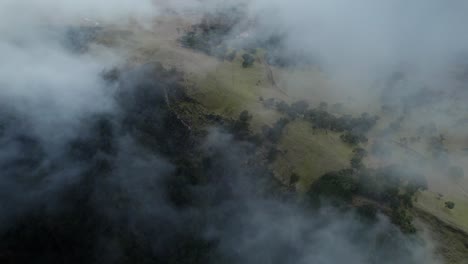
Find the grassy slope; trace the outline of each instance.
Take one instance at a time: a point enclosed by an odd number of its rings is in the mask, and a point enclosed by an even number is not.
[[[231,63],[227,62],[220,63],[214,72],[209,73],[201,78],[195,79],[198,89],[190,94],[199,101],[208,109],[218,114],[230,117],[236,118],[241,111],[246,109],[254,115],[252,126],[255,132],[260,132],[261,125],[274,123],[281,115],[276,111],[267,109],[259,102],[258,97],[268,98],[273,97],[287,100],[289,99],[272,87],[264,87],[268,82],[263,64],[256,63],[252,68],[242,68],[240,59],[238,58]],[[281,140],[278,146],[283,154],[279,156],[273,166],[278,177],[283,181],[287,182],[292,172],[296,173],[301,177],[298,187],[300,191],[306,190],[311,183],[326,172],[343,168],[348,166],[351,153],[351,148],[340,141],[338,133],[326,133],[321,132],[315,133],[309,123],[302,121],[294,121],[286,127]]]
[[[274,165],[276,171],[284,176],[289,177],[293,172],[300,176],[300,180],[297,187],[300,192],[306,191],[311,184],[322,175],[327,172],[334,170],[338,170],[349,166],[349,161],[351,157],[351,148],[343,143],[339,138],[339,134],[334,133],[314,132],[310,124],[304,121],[295,121],[286,127],[285,131],[279,145],[284,154],[277,159]]]
[[[428,191],[424,191],[417,196],[417,202],[415,202],[415,206],[418,208],[428,212],[435,216],[441,220],[454,226],[468,233],[468,199],[462,199],[459,197],[452,197],[448,195],[441,197],[436,193]],[[449,209],[445,207],[445,201],[451,201],[455,203],[455,207],[453,209]]]
[[[275,111],[265,109],[258,100],[259,95],[265,98],[278,98],[291,102],[292,100],[273,87],[267,77],[266,70],[262,64],[256,62],[254,67],[246,69],[241,67],[241,60],[238,56],[234,62],[220,62],[216,59],[190,50],[180,48],[176,40],[180,36],[175,33],[177,27],[183,28],[187,26],[185,21],[168,19],[150,32],[144,31],[134,33],[129,40],[122,39],[114,40],[124,46],[123,50],[132,49],[129,60],[130,64],[135,63],[143,63],[151,61],[159,61],[168,67],[175,67],[187,73],[186,79],[189,90],[189,94],[199,101],[202,105],[190,104],[182,106],[185,115],[191,117],[192,124],[196,126],[199,114],[213,112],[229,117],[236,117],[244,108],[255,114],[251,125],[257,133],[263,124],[273,124],[281,115]],[[298,186],[299,191],[303,191],[316,179],[325,172],[342,168],[348,165],[351,149],[340,141],[338,135],[319,133],[314,135],[312,129],[306,123],[296,121],[288,125],[278,147],[284,152],[274,164],[277,174],[287,181],[291,173],[295,172],[301,176]],[[326,77],[315,70],[286,71],[274,68],[273,71],[277,84],[295,98],[304,98],[314,103],[321,101],[327,101],[331,104],[336,102],[327,100],[336,98],[337,93],[344,95],[335,103],[343,103],[347,112],[350,106],[362,105],[346,92],[336,90],[325,81]],[[450,199],[456,203],[456,207],[451,211],[447,212],[440,201],[435,199],[433,193],[423,193],[419,198],[416,206],[450,223],[454,223],[458,226],[468,226],[466,197]],[[368,106],[363,105],[361,111],[373,112]]]
[[[259,87],[255,84],[264,78],[262,70],[258,65],[251,68],[242,68],[239,60],[232,62],[219,62],[214,70],[206,73],[206,75],[192,75],[191,79],[196,85],[196,89],[192,90],[190,95],[195,98],[206,107],[216,113],[222,115],[235,118],[242,110],[247,108],[258,99],[261,93]]]
[[[429,231],[424,233],[427,237],[428,235],[432,241],[436,241],[435,248],[435,252],[443,256],[443,263],[458,264],[468,264],[468,235],[452,227],[452,225],[448,225],[437,217],[425,210],[420,210],[416,207],[413,211],[413,213],[416,217],[416,221],[415,223],[418,229],[423,229]]]
[[[232,62],[225,61],[221,62],[215,58],[180,47],[176,40],[180,35],[176,34],[176,27],[184,28],[184,21],[169,18],[164,22],[160,23],[152,32],[143,31],[134,33],[131,42],[122,44],[130,46],[135,50],[131,59],[134,63],[143,63],[155,60],[159,61],[168,67],[176,67],[186,72],[186,78],[188,94],[198,101],[200,105],[188,103],[179,107],[183,115],[189,118],[192,125],[202,122],[199,118],[200,114],[213,113],[236,119],[241,111],[246,110],[254,114],[251,126],[255,133],[260,132],[263,125],[271,125],[283,115],[274,110],[264,108],[258,97],[282,99],[288,102],[295,101],[276,88],[269,76],[269,70],[262,62],[262,50],[258,51],[256,55],[257,60],[251,68],[245,68],[241,66],[243,52],[238,52],[237,58]],[[349,163],[351,148],[341,142],[338,134],[330,133],[326,135],[322,132],[314,134],[310,125],[304,122],[294,121],[287,128],[278,146],[285,154],[279,155],[278,159],[273,165],[279,178],[287,181],[293,171],[302,177],[298,185],[299,190],[304,190],[316,179],[326,172],[346,167]],[[302,93],[294,92],[310,89],[321,96],[306,99],[315,104],[328,94],[325,77],[316,69],[288,70],[273,68],[273,77],[280,88],[285,90],[295,98],[304,98]]]

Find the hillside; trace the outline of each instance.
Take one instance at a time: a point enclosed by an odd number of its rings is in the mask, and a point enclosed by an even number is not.
[[[7,22],[1,27],[0,52],[6,59],[0,62],[0,263],[83,263],[252,264],[261,263],[438,264],[468,264],[468,107],[465,103],[468,98],[468,51],[457,25],[466,20],[458,4],[448,5],[429,3],[422,9],[420,5],[307,1],[224,1],[198,0],[176,1],[129,0],[69,3],[54,0],[27,4],[8,0],[0,5],[0,20]],[[21,7],[25,12],[21,19],[14,16]]]
[[[302,68],[296,69],[280,68],[266,64],[261,48],[256,53],[254,66],[243,69],[241,54],[249,52],[241,49],[232,61],[221,60],[203,53],[182,47],[179,41],[182,34],[180,29],[178,34],[176,28],[187,29],[190,21],[162,17],[153,30],[134,33],[138,44],[130,43],[136,51],[130,62],[137,63],[160,61],[167,68],[175,67],[185,73],[184,82],[187,93],[194,101],[190,103],[186,102],[177,106],[178,112],[193,126],[202,126],[208,123],[203,116],[216,115],[229,119],[236,119],[242,111],[247,110],[252,116],[251,127],[253,133],[261,133],[263,125],[273,126],[285,114],[265,106],[265,100],[272,99],[291,103],[304,99],[312,106],[316,106],[322,102],[326,102],[330,105],[340,103],[340,109],[334,110],[337,115],[349,112],[355,115],[365,112],[377,114],[381,117],[376,127],[369,135],[369,142],[361,145],[371,153],[372,142],[380,136],[379,130],[385,129],[394,117],[389,116],[377,105],[362,105],[357,98],[342,92],[341,98],[336,96],[337,90],[333,90],[334,80],[329,79],[316,68]],[[277,179],[288,187],[291,182],[298,193],[305,193],[314,182],[327,172],[339,170],[349,167],[353,147],[339,139],[341,133],[316,130],[308,123],[299,118],[287,124],[276,146],[277,154],[270,165]],[[452,186],[447,180],[442,180],[447,187],[441,190],[440,177],[427,175],[428,189],[420,191],[414,198],[415,208],[430,214],[446,224],[466,233],[468,229],[467,209],[465,205],[467,196],[463,186],[467,186],[466,182]],[[416,150],[404,150],[408,147],[398,144],[402,136],[410,138],[412,131],[404,131],[387,139],[389,144],[398,150],[398,160],[394,162],[406,164],[410,159],[419,162],[418,153],[426,153],[425,149],[416,145],[407,148]],[[369,166],[384,166],[389,161],[382,162],[371,154],[365,161]],[[454,209],[445,208],[445,201],[454,201],[456,205]],[[454,258],[455,263],[467,256],[467,253]],[[267,159],[268,150],[264,150],[260,155]],[[452,192],[453,188],[460,188],[460,192]],[[291,175],[300,177],[291,181]],[[427,224],[431,225],[434,223],[421,219]],[[377,100],[377,94],[369,94]],[[457,164],[468,164],[460,160]]]

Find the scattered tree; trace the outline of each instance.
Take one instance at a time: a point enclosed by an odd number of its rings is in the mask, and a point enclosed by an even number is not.
[[[294,173],[292,173],[292,176],[291,174],[289,184],[292,185],[296,184],[299,180],[300,178],[298,174]]]
[[[354,156],[356,157],[352,157],[350,161],[350,164],[353,169],[359,169],[363,167],[362,160],[361,158]]]
[[[375,220],[377,216],[377,208],[373,205],[369,204],[365,204],[367,205],[360,206],[357,210],[357,213],[362,217],[367,220]]]
[[[356,134],[348,132],[346,132],[340,136],[340,139],[344,142],[352,145],[356,145],[362,142],[367,142],[368,138],[361,134]]]
[[[326,102],[320,102],[319,106],[319,110],[323,111],[327,111],[328,107],[328,103]]]
[[[294,111],[299,114],[305,114],[309,106],[309,105],[305,100],[301,100],[296,102],[291,105],[291,110]]]
[[[274,125],[273,127],[272,127],[265,125],[262,128],[263,135],[264,135],[266,139],[270,140],[271,142],[276,143],[280,140],[282,133],[284,129],[290,121],[289,119],[285,118],[280,118]]]
[[[246,54],[242,55],[243,61],[242,65],[244,68],[251,67],[253,64],[255,60],[255,59],[251,54],[245,53]]]
[[[337,113],[341,113],[343,110],[343,104],[341,103],[336,103],[332,105],[330,111],[331,109],[331,112]]]
[[[230,52],[225,55],[225,59],[232,62],[236,57],[237,56],[237,52],[238,51],[234,50]]]
[[[239,138],[244,139],[248,138],[250,134],[250,120],[252,119],[252,115],[246,110],[245,110],[240,113],[238,120],[234,121],[231,128],[234,135],[235,135]]]
[[[401,209],[394,209],[392,212],[391,219],[393,223],[399,226],[404,233],[414,233],[416,232],[416,228],[414,227],[412,223],[413,217],[410,215],[408,213],[405,209],[399,208]]]
[[[364,149],[360,147],[353,149],[354,156],[361,158],[363,158],[367,156],[367,151]]]
[[[252,117],[247,110],[245,110],[241,112],[239,116],[239,121],[244,122],[249,122],[252,118]]]
[[[455,207],[455,203],[451,201],[447,201],[446,203],[445,201],[445,207],[450,208],[448,209],[453,209]]]

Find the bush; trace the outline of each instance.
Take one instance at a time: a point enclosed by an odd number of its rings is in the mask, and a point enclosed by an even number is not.
[[[251,55],[247,53],[246,53],[241,57],[243,58],[243,62],[242,65],[244,68],[251,67],[253,64],[255,60],[255,58]]]
[[[234,50],[230,52],[225,55],[225,59],[231,62],[235,59],[237,55],[237,51],[235,50]]]
[[[396,209],[392,211],[391,219],[393,223],[399,226],[404,233],[414,233],[417,231],[416,230],[412,223],[413,217],[407,213],[407,211],[403,209]]]
[[[296,184],[300,179],[300,176],[298,174],[294,173],[293,172],[290,178],[289,184],[292,185]]]
[[[320,102],[319,106],[319,110],[323,111],[327,111],[328,107],[328,103],[326,102]]]
[[[248,111],[246,110],[245,110],[240,113],[238,120],[234,121],[231,127],[231,131],[237,138],[242,139],[246,139],[249,137],[250,133],[250,121],[252,117]]]
[[[445,201],[445,207],[450,208],[448,209],[453,209],[455,205],[455,203],[451,201],[447,201],[446,203]]]
[[[367,220],[376,220],[377,216],[377,209],[374,205],[368,204],[366,205],[364,205],[358,208],[357,211],[358,215],[362,217]]]
[[[407,190],[412,196],[418,189],[425,190],[429,187],[428,186],[427,180],[424,175],[420,174],[412,174],[409,179],[407,187]]]
[[[269,162],[273,162],[276,158],[279,151],[275,148],[273,146],[268,152],[266,157]]]
[[[353,178],[349,170],[343,170],[336,172],[331,172],[324,175],[312,185],[309,191],[309,195],[313,197],[318,195],[322,195],[333,200],[351,201],[352,195],[356,193],[357,189],[357,183]]]
[[[309,106],[309,105],[306,101],[302,100],[300,101],[298,101],[292,104],[291,107],[292,110],[299,114],[304,114],[307,110]]]
[[[239,116],[239,121],[244,122],[248,122],[250,121],[252,117],[247,110],[245,110],[241,112]]]
[[[289,119],[285,118],[281,118],[274,124],[273,128],[266,125],[262,126],[262,130],[264,137],[274,143],[277,143],[280,139],[284,129],[290,121]]]
[[[368,139],[363,135],[361,134],[357,134],[349,132],[345,132],[347,133],[341,135],[340,138],[343,142],[353,145],[356,145],[362,142],[367,142]]]
[[[351,167],[355,169],[359,169],[363,167],[362,160],[362,158],[356,157],[357,156],[351,158],[350,163]]]
[[[360,147],[353,149],[354,156],[361,158],[363,158],[367,156],[367,151],[364,149]]]

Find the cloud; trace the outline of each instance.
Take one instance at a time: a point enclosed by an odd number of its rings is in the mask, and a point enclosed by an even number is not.
[[[0,244],[0,248],[27,252],[35,259],[64,258],[73,262],[113,262],[117,260],[149,260],[170,263],[218,262],[221,258],[229,263],[333,263],[346,261],[352,263],[372,263],[376,260],[398,260],[405,263],[427,263],[433,259],[429,248],[422,242],[403,236],[383,215],[370,227],[360,222],[353,212],[340,212],[328,207],[310,214],[294,203],[258,194],[260,188],[265,187],[255,179],[270,176],[264,165],[252,163],[251,146],[217,130],[210,131],[205,140],[188,136],[184,126],[165,104],[163,89],[172,88],[174,79],[164,80],[163,69],[149,65],[122,74],[116,84],[102,81],[101,73],[123,60],[117,53],[95,44],[85,53],[76,53],[65,45],[70,28],[89,21],[108,24],[149,19],[160,11],[149,1],[61,1],[55,0],[19,1],[7,0],[0,2],[0,101],[3,107],[1,112],[0,155],[1,176],[0,231],[5,238]],[[278,26],[288,32],[288,47],[322,58],[324,63],[338,72],[351,68],[363,71],[383,62],[396,63],[393,58],[398,46],[388,43],[393,27],[386,25],[393,22],[390,4],[382,6],[367,0],[353,4],[337,1],[255,1],[250,8],[259,15],[263,26]],[[224,2],[210,4],[180,1],[169,5],[174,8],[196,7],[206,9]],[[363,17],[376,23],[362,23]],[[191,145],[203,140],[200,148]]]
[[[260,19],[265,26],[276,25],[288,31],[289,48],[302,50],[323,58],[325,64],[330,64],[332,68],[343,68],[349,71],[359,70],[363,73],[368,72],[372,74],[375,67],[383,67],[396,66],[400,63],[407,63],[413,66],[427,68],[432,67],[428,62],[442,64],[452,60],[461,53],[466,53],[468,38],[462,32],[467,19],[463,14],[468,7],[465,1],[455,1],[448,4],[437,1],[414,1],[409,4],[405,1],[379,2],[364,0],[349,2],[340,0],[324,1],[319,0],[307,1],[302,0],[284,1],[266,1],[258,0],[251,3],[251,12],[256,15],[260,13]]]

